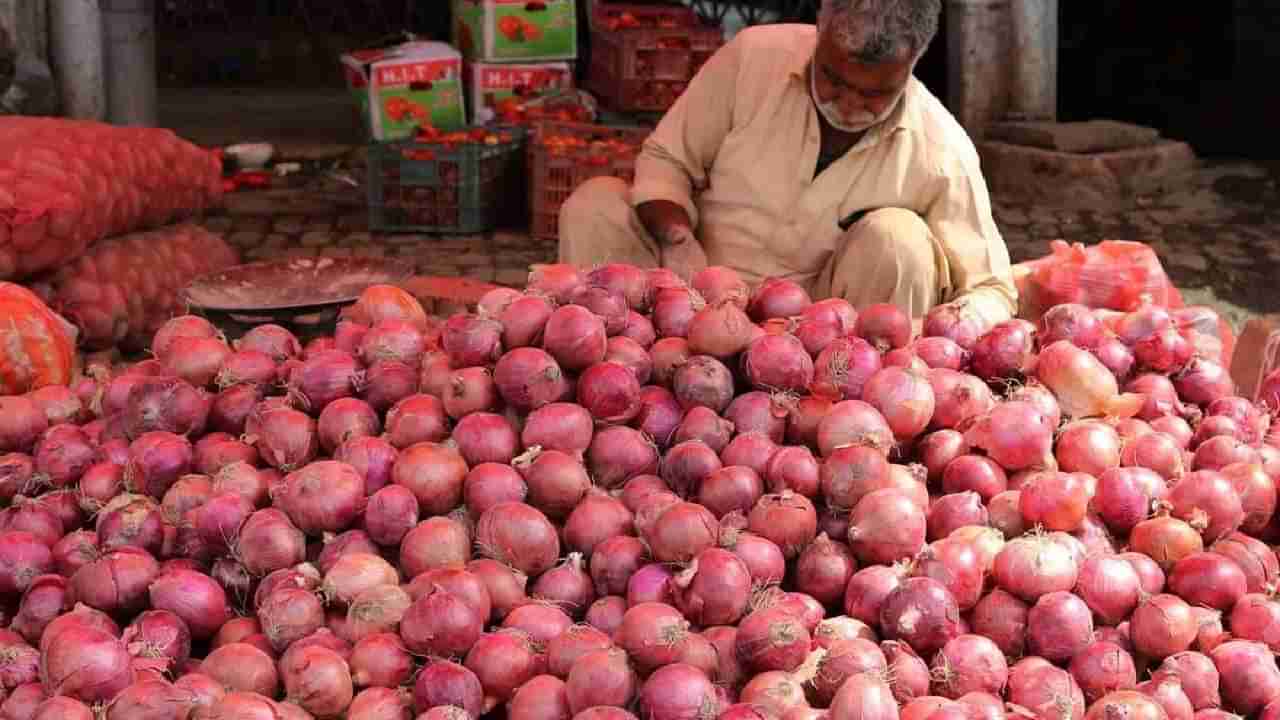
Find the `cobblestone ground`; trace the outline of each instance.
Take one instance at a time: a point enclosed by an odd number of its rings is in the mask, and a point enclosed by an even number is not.
[[[1239,324],[1249,314],[1280,311],[1280,293],[1275,286],[1280,274],[1280,169],[1241,163],[1208,162],[1163,195],[1137,198],[1128,208],[1104,212],[1063,210],[994,198],[995,215],[1016,263],[1046,254],[1052,239],[1092,243],[1106,238],[1147,242],[1157,250],[1169,273],[1191,302],[1212,304]],[[555,242],[531,238],[524,230],[501,230],[481,235],[378,234],[369,232],[361,191],[329,181],[314,180],[293,188],[230,195],[227,209],[205,220],[209,229],[224,233],[248,260],[301,256],[369,256],[405,258],[421,274],[459,276],[514,286],[524,282],[530,264],[554,260]]]

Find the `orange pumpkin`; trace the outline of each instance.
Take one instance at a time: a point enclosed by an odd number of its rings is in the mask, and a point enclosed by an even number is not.
[[[0,282],[0,395],[22,394],[48,385],[66,385],[71,381],[75,357],[76,331],[68,322],[48,308],[35,294],[23,287],[12,283]]]

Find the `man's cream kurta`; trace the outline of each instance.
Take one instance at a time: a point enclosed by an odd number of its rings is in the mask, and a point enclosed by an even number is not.
[[[636,179],[629,196],[632,207],[657,198],[678,203],[689,212],[711,264],[732,266],[753,282],[767,276],[785,276],[813,288],[822,284],[819,276],[839,251],[847,238],[839,223],[864,211],[899,207],[921,216],[939,253],[938,303],[964,298],[991,323],[1007,319],[1015,311],[1015,295],[1007,249],[992,218],[988,193],[972,141],[941,103],[913,77],[896,109],[885,122],[869,131],[851,150],[814,178],[820,147],[820,122],[809,92],[806,72],[818,40],[815,26],[790,24],[747,28],[709,60],[649,138],[637,162]]]

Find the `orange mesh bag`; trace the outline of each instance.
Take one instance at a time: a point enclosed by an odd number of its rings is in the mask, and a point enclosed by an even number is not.
[[[119,344],[131,349],[144,349],[152,336],[167,319],[185,312],[180,293],[195,277],[235,265],[239,256],[221,237],[193,224],[183,224],[149,232],[130,234],[98,243],[85,254],[34,283],[35,288],[51,306],[80,328],[82,345],[89,349],[106,349]]]
[[[79,256],[99,239],[156,227],[197,215],[221,200],[221,162],[215,154],[183,141],[167,129],[123,128],[100,123],[52,118],[0,117],[0,280],[21,278],[57,267]]]
[[[1060,239],[1051,243],[1052,255],[1026,264],[1029,270],[1021,289],[1024,293],[1022,314],[1029,319],[1036,319],[1051,307],[1064,303],[1079,303],[1091,307],[1128,312],[1148,303],[1174,308],[1182,306],[1181,296],[1169,281],[1154,250],[1148,245],[1136,242],[1108,240],[1092,246],[1070,245]]]
[[[51,385],[65,385],[71,381],[75,360],[76,331],[67,321],[57,315],[29,290],[21,286],[0,281],[0,395],[20,394]]]

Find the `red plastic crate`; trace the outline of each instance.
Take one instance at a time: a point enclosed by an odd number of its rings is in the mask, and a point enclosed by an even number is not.
[[[598,5],[593,12],[591,62],[588,74],[588,88],[604,100],[610,108],[623,111],[663,111],[670,107],[696,72],[723,43],[723,32],[719,27],[707,26],[691,9],[680,7],[657,7],[637,5]]]
[[[635,158],[650,130],[645,128],[615,127],[574,123],[545,122],[535,126],[528,145],[529,185],[532,236],[558,240],[558,217],[562,205],[579,185],[589,179],[602,176],[617,177],[629,183],[634,179]]]

